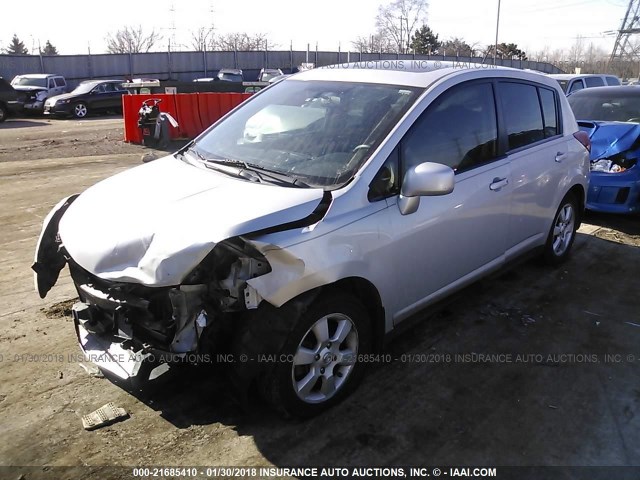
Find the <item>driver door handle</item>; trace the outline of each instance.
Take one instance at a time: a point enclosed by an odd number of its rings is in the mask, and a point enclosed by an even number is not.
[[[557,153],[555,157],[555,162],[560,163],[567,157],[567,153],[561,152],[557,152]]]
[[[508,184],[508,179],[506,178],[500,178],[496,177],[496,179],[495,177],[490,185],[490,190],[495,191],[497,191]]]

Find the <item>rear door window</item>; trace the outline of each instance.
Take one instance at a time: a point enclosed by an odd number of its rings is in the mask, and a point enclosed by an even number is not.
[[[521,83],[499,82],[499,93],[508,140],[508,149],[513,150],[536,142],[544,139],[544,124],[537,88],[533,85]]]
[[[66,83],[64,78],[60,77],[56,77],[55,80],[56,86],[58,87],[62,87],[66,86]]]
[[[604,82],[602,78],[600,77],[587,77],[583,80],[585,80],[587,88],[595,87],[604,86]]]
[[[497,126],[494,96],[492,84],[483,82],[455,86],[445,92],[432,103],[412,127],[402,142],[401,155],[403,171],[424,162],[434,162],[449,166],[457,173],[491,161],[497,154]]]

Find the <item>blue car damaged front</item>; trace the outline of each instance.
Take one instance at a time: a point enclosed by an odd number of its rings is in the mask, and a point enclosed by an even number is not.
[[[589,135],[591,142],[591,172],[586,206],[589,210],[608,213],[630,214],[640,212],[640,167],[637,163],[640,156],[640,87],[600,87],[578,92],[568,99],[578,121],[579,127]]]

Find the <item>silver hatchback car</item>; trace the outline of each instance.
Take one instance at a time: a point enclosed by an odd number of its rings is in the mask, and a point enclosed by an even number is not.
[[[305,71],[268,87],[235,109],[179,152],[108,178],[82,193],[62,200],[45,219],[35,258],[36,288],[42,298],[54,285],[62,268],[67,264],[80,299],[72,308],[76,332],[83,351],[104,370],[124,379],[153,377],[177,362],[226,362],[238,386],[257,384],[268,400],[282,411],[299,416],[313,415],[339,401],[357,385],[372,354],[380,351],[388,334],[409,316],[536,248],[551,264],[566,260],[583,212],[589,172],[589,138],[580,131],[557,81],[531,72],[496,68],[430,68],[411,72],[409,64],[389,64],[385,70],[371,64]]]

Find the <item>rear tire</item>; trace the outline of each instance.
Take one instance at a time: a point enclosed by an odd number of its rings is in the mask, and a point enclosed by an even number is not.
[[[554,218],[544,249],[543,256],[545,263],[552,265],[558,265],[566,261],[570,253],[571,248],[575,239],[578,222],[578,203],[574,194],[570,192],[562,200]]]
[[[0,104],[0,123],[4,122],[6,119],[8,115],[8,111],[6,107],[2,104]]]
[[[349,295],[339,294],[319,298],[301,315],[286,339],[280,355],[270,373],[261,380],[263,393],[271,404],[287,416],[308,417],[316,415],[341,401],[354,390],[363,377],[366,364],[359,360],[361,356],[370,353],[372,348],[372,338],[370,321],[364,308],[358,300]]]

